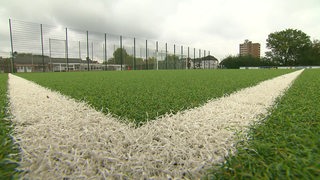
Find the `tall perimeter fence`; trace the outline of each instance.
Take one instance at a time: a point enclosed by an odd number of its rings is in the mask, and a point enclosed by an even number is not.
[[[1,70],[5,72],[27,72],[72,71],[109,70],[131,70],[186,69],[208,69],[217,68],[218,60],[211,55],[209,51],[176,44],[145,39],[84,30],[75,29],[27,22],[9,19],[11,47],[10,58],[2,58],[1,63]]]

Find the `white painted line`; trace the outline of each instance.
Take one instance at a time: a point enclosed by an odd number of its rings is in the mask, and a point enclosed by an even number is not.
[[[229,151],[234,152],[235,132],[244,131],[253,122],[259,119],[259,116],[267,113],[267,109],[273,106],[275,99],[283,94],[293,81],[303,70],[299,70],[261,83],[256,86],[244,89],[225,97],[213,100],[200,107],[184,111],[171,116],[168,115],[149,122],[139,128],[134,128],[129,125],[121,123],[115,118],[96,111],[85,104],[74,100],[13,75],[9,75],[9,91],[11,112],[14,116],[12,120],[15,124],[15,139],[20,145],[22,152],[21,168],[27,172],[24,177],[28,179],[60,179],[67,177],[74,179],[126,178],[132,179],[149,178],[189,178],[193,179],[201,177],[207,168],[214,163],[222,162]]]

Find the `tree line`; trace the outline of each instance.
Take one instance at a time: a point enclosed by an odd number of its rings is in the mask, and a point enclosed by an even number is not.
[[[238,68],[242,66],[305,66],[320,66],[320,40],[315,40],[311,41],[310,36],[300,30],[294,29],[286,29],[286,30],[275,32],[268,35],[266,46],[269,50],[265,53],[265,57],[261,58],[255,58],[251,56],[229,56],[225,58],[221,61],[220,65],[225,68]]]

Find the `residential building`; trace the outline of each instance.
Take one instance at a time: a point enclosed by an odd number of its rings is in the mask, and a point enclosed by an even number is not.
[[[190,68],[201,69],[217,69],[219,64],[219,63],[218,59],[211,55],[206,56],[201,58],[198,58],[194,59],[194,60],[190,58],[189,60],[190,64]]]
[[[240,44],[239,49],[240,56],[250,55],[257,58],[260,58],[260,44],[258,43],[252,43],[252,41],[246,40],[245,40],[243,44]]]

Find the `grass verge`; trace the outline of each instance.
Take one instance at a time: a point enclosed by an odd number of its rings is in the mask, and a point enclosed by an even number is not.
[[[175,113],[179,111],[198,106],[203,104],[210,99],[219,97],[245,87],[256,85],[258,82],[293,71],[291,70],[218,70],[214,71],[210,70],[201,70],[187,71],[183,70],[177,71],[165,71],[135,71],[113,72],[86,72],[64,73],[35,73],[19,74],[19,76],[26,78],[51,89],[56,90],[77,100],[83,100],[87,102],[98,110],[102,110],[105,113],[109,113],[138,123],[154,119],[158,116],[163,115],[169,112]]]
[[[18,145],[15,145],[11,136],[13,129],[10,121],[6,119],[8,115],[7,112],[7,85],[8,75],[6,74],[0,74],[0,179],[17,179],[19,173],[20,172],[15,169],[18,167],[19,154],[18,156],[19,150],[17,146]]]
[[[273,109],[271,115],[261,122],[250,129],[248,136],[248,141],[240,142],[237,146],[237,155],[226,158],[226,162],[221,166],[214,167],[204,179],[319,179],[320,175],[320,95],[319,91],[320,87],[320,70],[305,70],[301,76],[297,79],[293,85],[278,102],[277,107]]]

